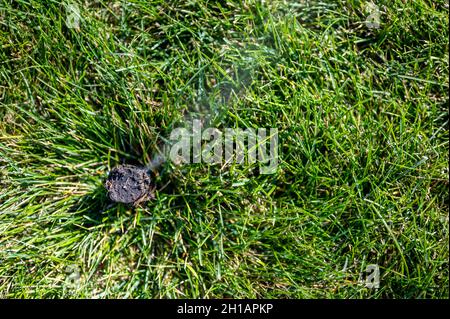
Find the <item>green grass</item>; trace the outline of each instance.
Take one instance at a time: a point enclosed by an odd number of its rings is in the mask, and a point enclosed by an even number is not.
[[[363,1],[142,1],[87,1],[79,4],[83,19],[77,28],[67,28],[65,8],[56,1],[0,1],[0,298],[213,298],[448,298],[449,163],[448,150],[449,56],[448,1],[376,1],[382,12],[380,29],[367,28]],[[190,113],[213,112],[218,127],[273,127],[279,129],[280,161],[276,175],[260,175],[255,165],[165,165],[155,177],[159,190],[154,200],[136,208],[108,202],[103,185],[109,169],[120,163],[149,164],[159,143]],[[365,287],[366,266],[377,263],[381,271],[379,290]]]

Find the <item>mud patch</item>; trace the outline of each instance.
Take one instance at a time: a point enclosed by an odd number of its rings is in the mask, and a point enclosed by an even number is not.
[[[137,205],[154,197],[154,189],[151,182],[151,177],[146,169],[130,165],[120,165],[111,170],[105,184],[110,199],[115,202]]]

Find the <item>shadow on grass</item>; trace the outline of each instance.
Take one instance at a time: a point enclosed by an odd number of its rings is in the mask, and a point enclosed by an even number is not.
[[[82,221],[83,221],[81,225],[85,227],[91,227],[99,225],[107,221],[111,221],[115,219],[117,215],[117,204],[112,202],[108,197],[105,187],[103,185],[99,185],[95,190],[90,193],[79,198],[72,206],[69,211],[75,215],[81,217]]]

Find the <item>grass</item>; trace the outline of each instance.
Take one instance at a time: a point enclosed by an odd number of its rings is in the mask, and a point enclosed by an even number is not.
[[[448,1],[376,1],[381,11],[380,28],[369,28],[365,22],[368,15],[363,1],[173,1],[151,0],[78,2],[82,19],[76,28],[67,27],[65,7],[55,1],[0,1],[0,272],[0,298],[448,298],[449,163],[448,152],[449,54]],[[154,178],[159,189],[154,200],[136,208],[108,201],[103,185],[109,169],[120,163],[149,164],[157,146],[188,114],[196,116],[211,113],[218,128],[235,127],[245,128],[272,127],[279,129],[280,161],[276,175],[259,175],[256,165],[164,165]],[[364,283],[368,264],[380,266],[380,288],[370,290]]]

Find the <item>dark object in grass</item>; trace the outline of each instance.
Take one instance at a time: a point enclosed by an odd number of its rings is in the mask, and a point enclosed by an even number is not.
[[[151,178],[147,169],[130,165],[119,165],[111,170],[105,184],[110,199],[115,202],[137,205],[150,199],[154,198],[154,188],[151,182]]]

